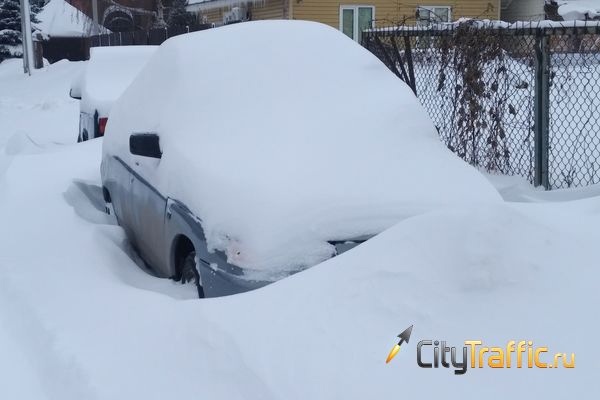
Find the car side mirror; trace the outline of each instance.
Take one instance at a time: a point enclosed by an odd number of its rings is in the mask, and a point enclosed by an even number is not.
[[[160,159],[162,156],[162,154],[159,143],[159,136],[154,133],[138,133],[130,135],[129,145],[131,154],[136,155]]]
[[[77,95],[73,93],[73,89],[70,89],[69,94],[70,97],[74,99],[81,100],[81,96],[79,95]]]

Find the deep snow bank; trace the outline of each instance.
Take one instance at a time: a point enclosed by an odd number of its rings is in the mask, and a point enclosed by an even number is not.
[[[86,62],[75,62],[61,61],[47,66],[39,70],[35,70],[31,78],[23,73],[22,60],[10,59],[0,64],[0,147],[6,146],[5,150],[10,154],[26,151],[37,151],[47,144],[52,143],[75,143],[78,133],[79,111],[79,102],[69,97],[69,90],[72,77],[78,75]]]
[[[9,348],[0,359],[0,376],[7,378],[0,387],[0,397],[28,399],[153,399],[210,397],[216,399],[350,399],[407,397],[492,398],[593,398],[600,352],[590,344],[590,333],[598,330],[598,322],[590,316],[599,300],[597,254],[600,199],[594,198],[571,203],[473,206],[461,206],[410,218],[348,253],[265,288],[241,295],[207,300],[177,300],[180,287],[171,281],[153,278],[139,269],[129,258],[121,229],[92,215],[102,216],[91,200],[75,194],[74,181],[98,185],[99,140],[48,152],[15,156],[0,190],[0,219],[7,228],[0,231],[0,348]],[[438,339],[456,345],[469,338],[502,345],[509,340],[532,340],[555,351],[576,352],[576,369],[469,370],[464,376],[455,376],[450,369],[422,369],[416,366],[416,343],[423,339]],[[413,337],[394,362],[386,366],[385,358],[397,334],[409,324],[414,324]]]

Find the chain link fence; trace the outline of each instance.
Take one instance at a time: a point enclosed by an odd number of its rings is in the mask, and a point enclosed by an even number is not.
[[[524,23],[510,24],[471,21],[430,27],[419,26],[409,27],[405,26],[365,31],[362,44],[384,62],[396,75],[410,86],[430,115],[442,139],[449,148],[472,165],[499,173],[524,176],[532,183],[551,189],[584,186],[600,182],[600,25],[594,22],[565,23]]]

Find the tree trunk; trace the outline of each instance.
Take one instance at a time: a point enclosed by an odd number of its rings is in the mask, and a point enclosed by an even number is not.
[[[156,0],[157,14],[156,26],[159,27],[165,27],[166,23],[164,17],[164,5],[162,0]]]

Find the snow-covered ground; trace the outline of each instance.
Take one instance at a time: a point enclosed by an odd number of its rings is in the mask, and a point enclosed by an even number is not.
[[[594,399],[600,362],[600,351],[594,339],[599,327],[595,314],[600,297],[597,287],[600,232],[600,188],[550,193],[537,192],[516,178],[490,177],[508,202],[494,205],[457,207],[410,218],[348,253],[264,288],[232,297],[199,300],[175,283],[150,276],[138,266],[120,228],[101,212],[99,186],[100,139],[76,145],[78,104],[68,96],[70,81],[82,64],[62,62],[50,66],[28,78],[22,75],[18,61],[0,63],[0,345],[0,398],[5,399],[241,399],[299,399],[496,398]],[[442,340],[460,347],[465,339],[481,339],[487,344],[502,346],[509,340],[531,340],[555,352],[576,353],[576,369],[471,369],[459,377],[446,369],[420,369],[416,364],[416,343],[421,339]],[[398,333],[414,323],[410,344],[387,366],[384,361]]]
[[[68,96],[71,79],[78,74],[84,63],[61,61],[36,72],[33,76],[29,77],[22,73],[22,59],[10,59],[3,62],[0,69],[0,147],[5,147],[5,151],[9,154],[15,153],[26,147],[31,151],[35,148],[44,148],[50,145],[71,143],[77,138],[79,118],[79,103]]]

